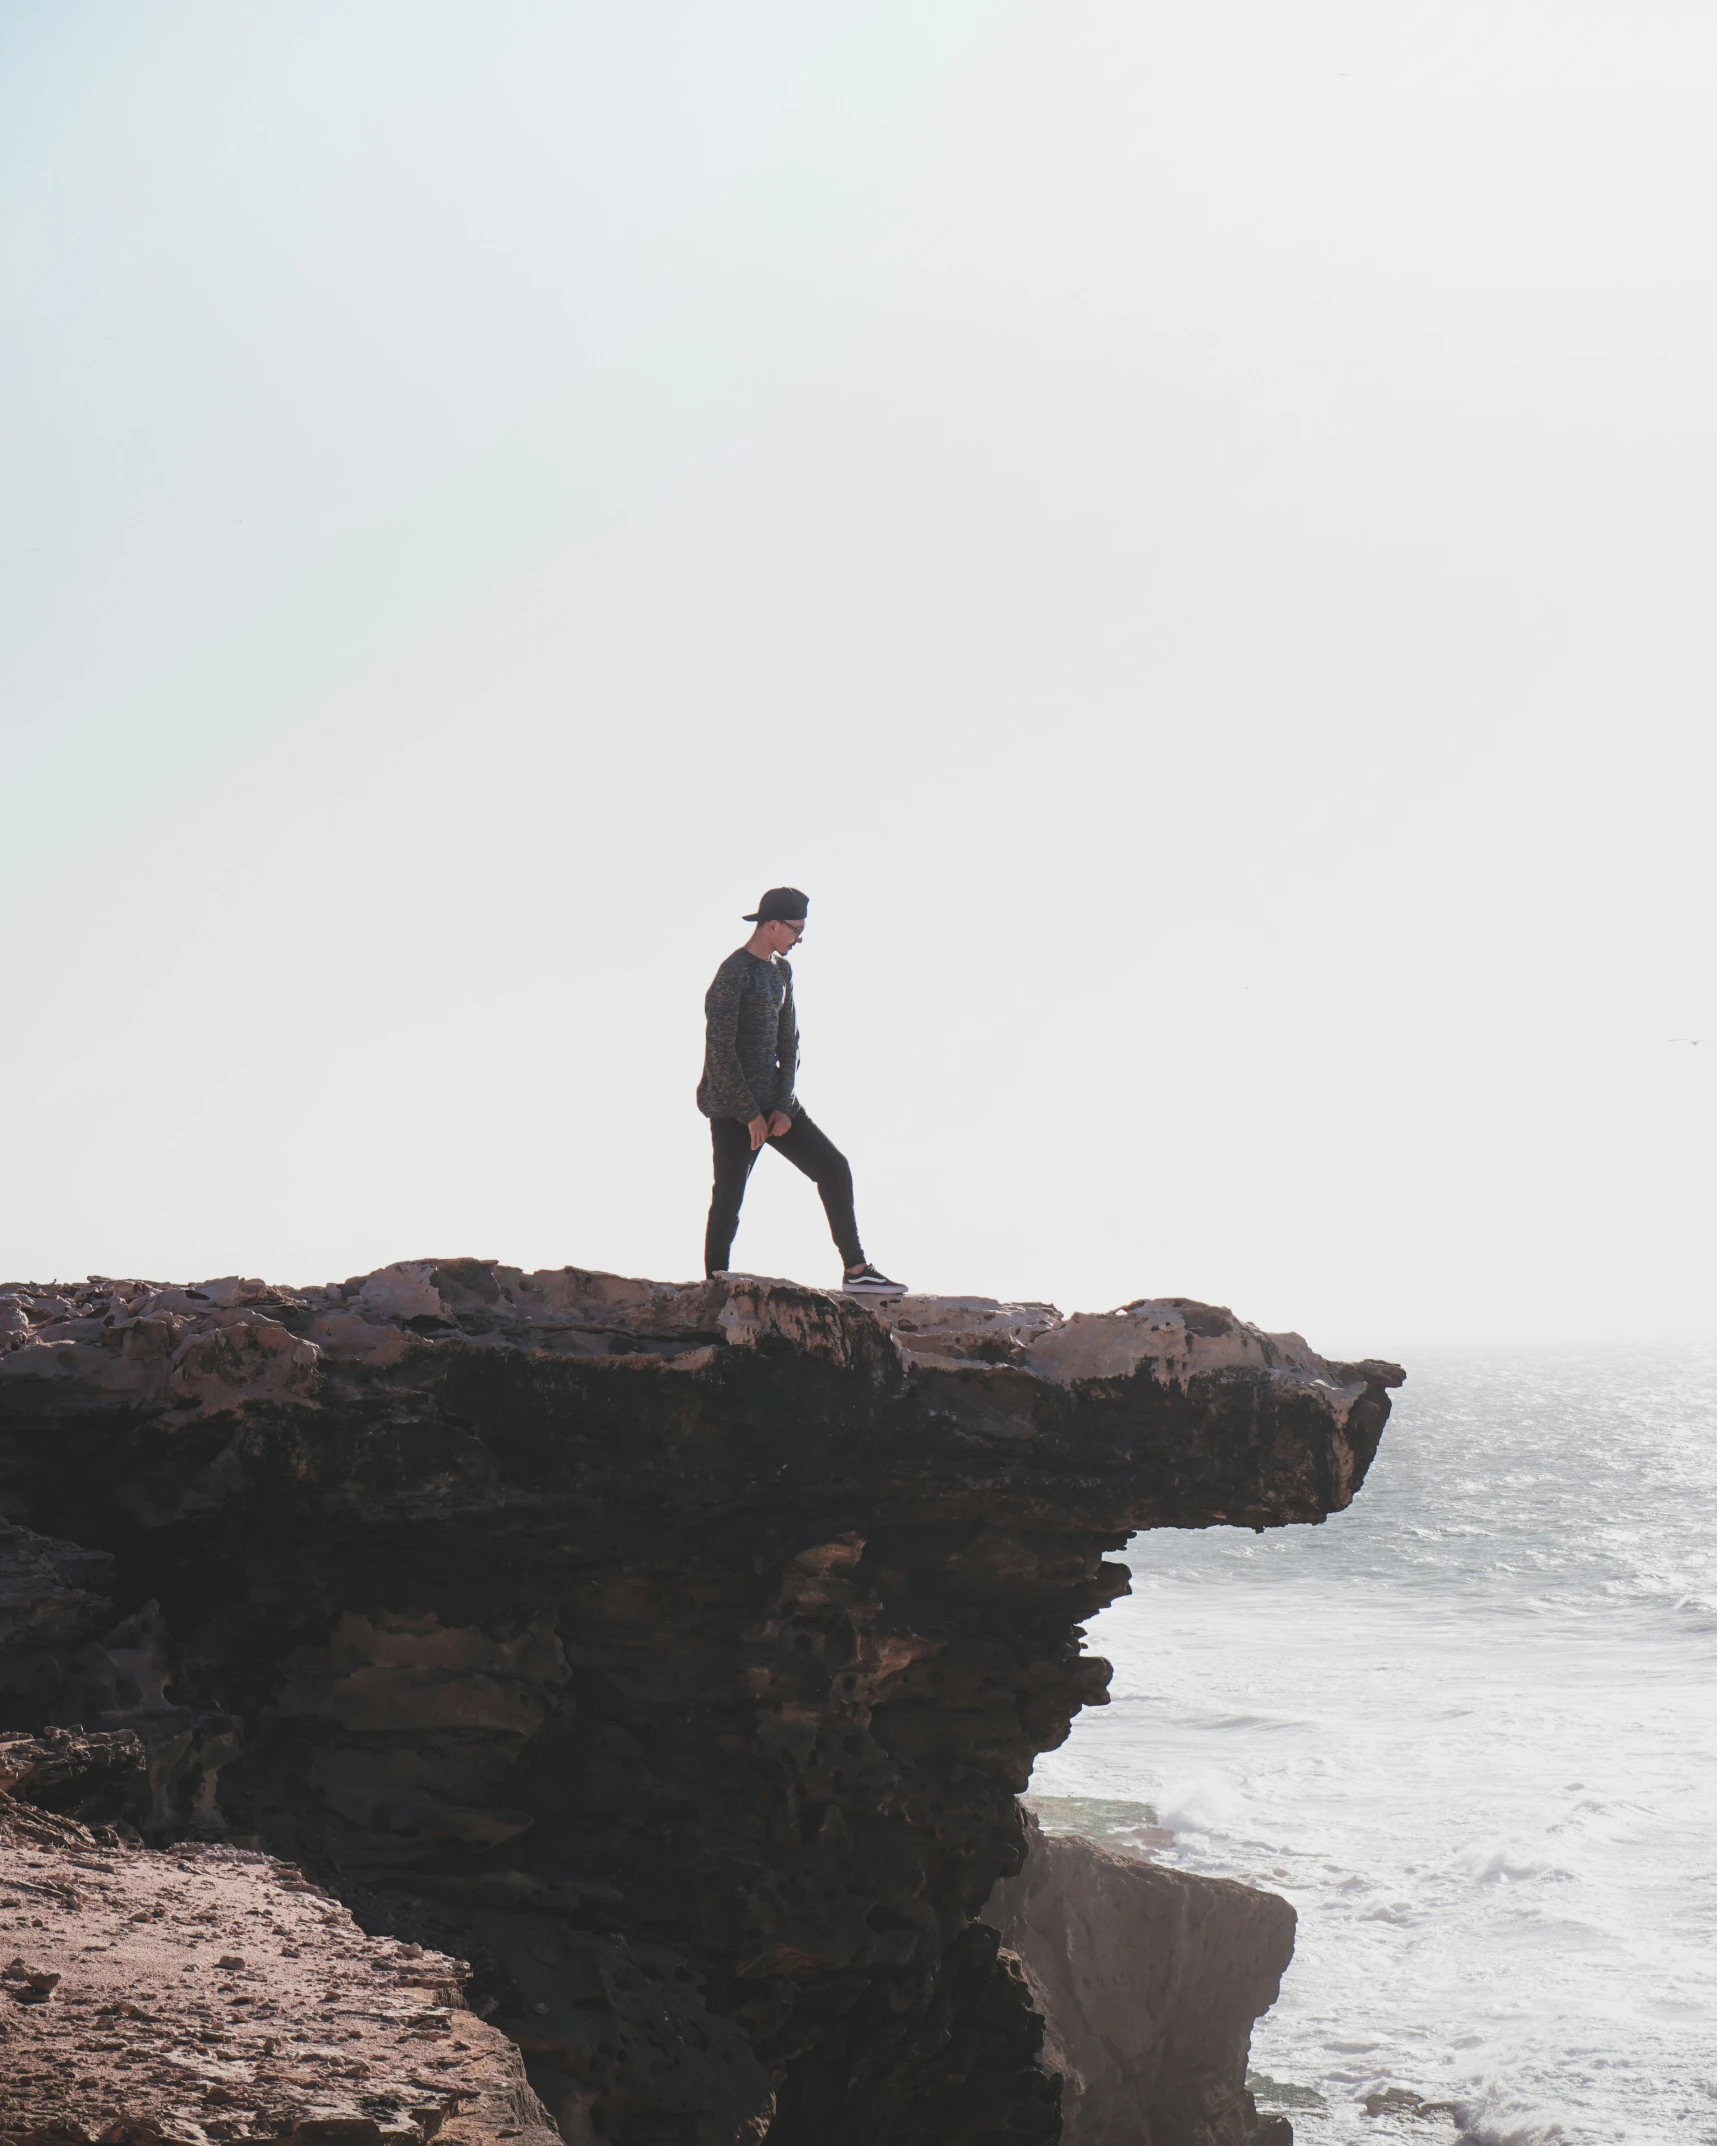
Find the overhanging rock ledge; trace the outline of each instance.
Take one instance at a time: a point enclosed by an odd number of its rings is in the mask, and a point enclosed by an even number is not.
[[[935,2146],[1056,2138],[1059,2089],[1021,1973],[976,1912],[1025,1853],[1018,1793],[1082,1704],[1104,1703],[1108,1666],[1080,1652],[1081,1622],[1126,1587],[1126,1568],[1103,1557],[1141,1528],[1314,1523],[1351,1501],[1378,1446],[1398,1368],[1323,1362],[1295,1336],[1266,1336],[1222,1310],[1172,1298],[1066,1319],[1047,1306],[918,1296],[881,1309],[763,1277],[678,1285],[462,1259],[408,1262],[328,1288],[287,1290],[233,1277],[187,1289],[134,1282],[0,1288],[0,1730],[135,1736],[147,1754],[136,1818],[160,1840],[195,1832],[295,1860],[338,1895],[370,1933],[471,1961],[470,2002],[523,2050],[533,2085],[569,2141]],[[242,2086],[230,2082],[220,2116],[170,2111],[185,2137],[248,2138]]]

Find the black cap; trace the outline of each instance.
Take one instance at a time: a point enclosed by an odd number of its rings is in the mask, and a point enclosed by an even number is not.
[[[743,920],[757,923],[773,921],[803,921],[808,914],[808,897],[800,890],[790,887],[775,887],[766,891],[756,912],[748,913]]]

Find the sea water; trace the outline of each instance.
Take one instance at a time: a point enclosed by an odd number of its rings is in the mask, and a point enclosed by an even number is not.
[[[1082,1714],[1067,1745],[1039,1761],[1031,1789],[1046,1822],[1280,1892],[1299,1912],[1297,1947],[1278,2003],[1255,2030],[1252,2060],[1260,2106],[1285,2110],[1308,2145],[1401,2137],[1577,2146],[1705,2146],[1717,2141],[1717,1349],[1426,1353],[1415,1357],[1368,1481],[1352,1509],[1315,1528],[1149,1533],[1132,1543],[1133,1592],[1092,1623],[1089,1646],[1115,1663],[1112,1705]],[[1452,2114],[1365,2114],[1365,2099],[1394,2091],[1449,2105]]]

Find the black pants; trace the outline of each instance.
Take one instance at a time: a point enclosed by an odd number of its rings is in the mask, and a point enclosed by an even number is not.
[[[856,1227],[851,1170],[847,1160],[802,1110],[785,1133],[764,1143],[779,1152],[816,1183],[835,1242],[847,1267],[855,1267],[865,1260]],[[710,1120],[714,1165],[714,1185],[706,1232],[705,1261],[708,1275],[728,1268],[747,1180],[761,1149],[752,1150],[748,1127],[734,1118],[716,1117]]]

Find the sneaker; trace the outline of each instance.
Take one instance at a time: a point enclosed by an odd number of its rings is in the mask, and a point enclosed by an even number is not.
[[[842,1287],[843,1293],[873,1299],[903,1297],[907,1292],[906,1285],[894,1281],[881,1274],[873,1264],[867,1262],[861,1269],[844,1277]]]

